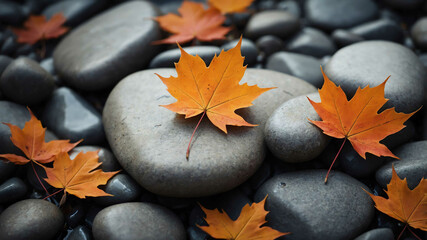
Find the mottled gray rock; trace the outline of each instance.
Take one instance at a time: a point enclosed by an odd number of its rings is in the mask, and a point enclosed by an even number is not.
[[[297,77],[306,81],[318,88],[322,86],[323,82],[323,78],[322,74],[320,70],[321,62],[317,59],[311,56],[301,54],[285,52],[277,52],[269,57],[266,64],[266,68],[269,69],[281,72]]]
[[[348,30],[357,35],[362,37],[367,40],[383,40],[397,42],[402,42],[404,37],[404,33],[402,28],[395,22],[391,20],[387,19],[381,19],[363,24],[352,28]]]
[[[241,49],[241,55],[246,58],[245,59],[244,64],[245,65],[251,66],[256,63],[257,58],[258,54],[258,50],[255,44],[251,40],[243,38],[242,40]],[[222,49],[226,51],[233,48],[237,45],[239,40],[235,40],[231,41],[221,46],[220,49]]]
[[[99,168],[106,172],[116,171],[121,169],[121,167],[117,160],[111,151],[105,148],[97,146],[77,146],[69,152],[69,155],[71,159],[75,158],[79,152],[83,152],[85,153],[91,151],[99,151],[98,154],[99,158],[99,162],[102,162],[102,164]]]
[[[149,65],[149,68],[165,68],[174,67],[174,63],[176,63],[180,60],[181,52],[179,48],[169,50],[165,51],[159,54],[152,59]],[[197,55],[202,58],[208,67],[215,54],[219,56],[221,49],[215,46],[191,46],[183,48],[187,53],[194,56]]]
[[[374,19],[378,13],[378,8],[375,2],[371,0],[360,0],[356,1],[352,0],[307,0],[305,3],[305,12],[307,20],[312,25],[322,29],[331,31],[339,28],[346,29]]]
[[[145,1],[131,1],[116,6],[98,15],[76,28],[65,37],[56,48],[53,55],[55,68],[57,72],[65,81],[68,85],[84,90],[99,90],[114,86],[120,80],[129,74],[146,66],[154,55],[158,52],[159,48],[150,43],[161,38],[158,24],[150,18],[156,17],[158,13],[156,8],[150,3]]]
[[[348,31],[347,30],[337,29],[332,32],[331,36],[333,40],[338,47],[342,47],[356,43],[364,40],[362,37]]]
[[[28,190],[26,185],[20,178],[14,177],[6,181],[0,185],[0,204],[6,203],[10,203],[21,199],[24,197]]]
[[[160,206],[147,203],[136,202],[132,203],[126,203],[114,205],[106,208],[99,212],[96,216],[93,225],[92,230],[95,240],[114,240],[118,239],[125,240],[185,240],[186,238],[184,227],[180,219],[169,210]]]
[[[37,199],[29,199],[20,201],[10,206],[1,213],[0,218],[0,239],[5,240],[26,240],[30,239],[35,240],[40,240],[53,239],[57,232],[62,229],[64,222],[64,217],[60,209],[53,204],[45,200]]]
[[[30,115],[28,110],[23,106],[12,102],[6,101],[0,101],[0,122],[13,124],[18,126],[21,130],[24,126],[26,121],[30,120]],[[3,124],[0,124],[0,154],[5,154],[9,153],[18,154],[23,154],[18,148],[14,146],[10,139],[11,133],[9,127]]]
[[[28,58],[20,57],[9,64],[3,72],[0,79],[0,89],[5,96],[17,103],[25,105],[36,105],[47,99],[52,93],[54,86],[54,82],[53,77],[36,62]]]
[[[74,27],[85,21],[96,13],[102,10],[106,5],[106,1],[92,0],[67,0],[63,1],[58,1],[50,5],[45,9],[43,11],[43,15],[50,19],[54,15],[58,13],[62,13],[66,19],[65,25],[67,26]]]
[[[407,178],[408,185],[411,190],[416,186],[417,186],[422,178],[427,178],[427,141],[425,140],[423,141],[411,142],[400,147],[393,151],[394,154],[400,158],[400,160],[394,160],[390,161],[379,169],[376,173],[376,180],[384,189],[389,182],[390,182],[392,174],[392,165],[396,171],[396,172],[401,179]]]
[[[104,191],[109,194],[114,195],[112,196],[99,197],[95,199],[95,202],[103,206],[109,206],[115,204],[134,201],[138,198],[141,193],[141,188],[132,178],[125,174],[117,174],[109,180],[104,188]]]
[[[374,216],[374,209],[371,198],[360,188],[368,189],[368,187],[355,179],[345,174],[338,172],[331,172],[327,185],[324,181],[327,170],[307,170],[295,172],[285,173],[276,176],[267,181],[257,192],[254,200],[258,202],[267,196],[266,209],[270,211],[266,218],[268,225],[282,232],[291,232],[292,234],[286,236],[286,239],[293,240],[324,240],[322,239],[335,240],[352,239],[364,232],[369,225]]]
[[[42,118],[45,125],[50,129],[61,139],[70,139],[71,142],[75,142],[84,139],[84,144],[101,144],[104,140],[104,132],[101,118],[101,114],[97,112],[95,108],[91,105],[83,98],[71,89],[66,87],[62,87],[55,90],[52,97],[46,105]]]
[[[422,17],[424,18],[419,19],[413,26],[411,30],[411,35],[412,39],[417,47],[423,50],[427,50],[427,17]]]
[[[250,108],[237,111],[249,123],[259,124],[259,127],[228,127],[229,133],[225,134],[205,119],[199,127],[193,140],[189,160],[185,156],[189,139],[200,117],[185,119],[180,115],[159,106],[175,102],[174,98],[166,91],[166,87],[154,73],[167,77],[176,74],[175,69],[156,69],[138,72],[129,76],[113,89],[106,103],[103,114],[103,119],[108,141],[120,164],[139,184],[148,190],[157,194],[175,197],[189,197],[204,196],[226,191],[235,187],[245,181],[257,170],[264,158],[263,132],[264,124],[271,113],[283,102],[294,97],[316,91],[313,86],[301,80],[282,73],[267,70],[247,69],[241,83],[246,82],[250,85],[256,84],[260,87],[279,87],[263,94],[255,100]]]
[[[385,240],[392,240],[394,239],[394,235],[392,230],[389,228],[378,228],[376,229],[370,230],[366,232],[354,239],[355,240],[380,240],[378,239]]]
[[[336,85],[340,85],[348,97],[352,97],[356,91],[358,87],[365,88],[368,84],[372,87],[379,85],[389,76],[391,76],[385,87],[385,98],[390,99],[385,105],[385,107],[396,107],[396,111],[408,113],[417,109],[421,106],[425,94],[423,86],[427,80],[427,71],[418,58],[412,51],[398,44],[386,41],[366,41],[351,45],[341,49],[333,56],[324,69],[326,74]]]
[[[297,32],[300,28],[300,23],[299,19],[290,13],[286,11],[280,10],[269,10],[265,11],[259,12],[253,15],[246,26],[244,36],[250,39],[256,40],[258,38],[265,35],[274,35],[283,39],[287,38]]]
[[[300,96],[289,100],[285,102],[272,113],[266,124],[264,132],[266,144],[272,153],[278,158],[286,162],[303,162],[312,160],[322,152],[329,142],[329,137],[322,133],[320,129],[309,122],[308,119],[320,121],[321,120],[307,98],[308,97],[316,102],[320,102],[320,98],[318,93],[314,93],[307,96]]]
[[[326,55],[331,55],[337,50],[333,42],[329,37],[329,36],[322,32],[316,29],[312,28],[305,28],[297,34],[291,39],[287,43],[285,47],[287,51],[308,55],[320,58]]]

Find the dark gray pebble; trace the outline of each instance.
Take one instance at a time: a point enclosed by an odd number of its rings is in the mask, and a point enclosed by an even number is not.
[[[174,68],[174,63],[178,62],[181,55],[180,49],[176,48],[169,50],[165,51],[159,54],[152,59],[149,65],[149,68],[158,68],[169,67]],[[208,67],[213,57],[221,52],[220,48],[213,46],[191,46],[183,48],[187,53],[194,56],[197,55],[202,58],[205,62]]]
[[[253,66],[256,62],[258,54],[258,50],[256,46],[251,40],[247,39],[243,38],[245,39],[242,39],[241,49],[241,53],[243,57],[245,57],[244,65]],[[233,40],[221,46],[220,49],[222,49],[225,51],[234,48],[237,44],[239,40]]]
[[[319,30],[312,28],[305,28],[287,42],[285,48],[288,51],[308,55],[320,58],[326,55],[331,55],[337,50],[333,42],[329,37],[329,36]]]
[[[269,10],[265,11],[259,12],[253,15],[246,26],[244,36],[250,39],[255,40],[265,35],[274,35],[281,38],[285,39],[291,36],[295,33],[300,29],[300,23],[299,19],[292,14],[287,11],[279,10]]]
[[[117,174],[109,180],[104,188],[104,191],[109,194],[114,195],[112,196],[96,197],[95,202],[102,206],[108,206],[120,203],[130,202],[136,200],[140,196],[141,192],[141,188],[132,178],[125,174]]]
[[[373,229],[366,232],[354,239],[355,240],[380,240],[378,239],[385,240],[392,240],[394,239],[394,235],[392,230],[389,228],[376,228],[378,229]]]
[[[23,198],[26,194],[28,189],[26,185],[20,178],[14,177],[4,182],[0,185],[0,204],[14,202]]]

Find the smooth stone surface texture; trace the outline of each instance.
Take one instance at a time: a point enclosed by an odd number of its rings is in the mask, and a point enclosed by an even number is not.
[[[50,5],[43,11],[43,15],[50,19],[54,15],[58,13],[62,13],[66,19],[65,25],[67,26],[74,27],[83,22],[101,10],[106,6],[105,1],[95,0],[66,0],[64,1],[59,1],[54,3]]]
[[[305,28],[297,34],[288,41],[285,47],[287,51],[308,55],[315,57],[320,58],[326,55],[331,55],[337,50],[333,42],[329,37],[329,36],[322,32],[316,29],[312,28]]]
[[[104,142],[104,131],[101,118],[101,114],[83,98],[71,89],[66,87],[62,87],[55,90],[52,97],[46,105],[42,117],[43,123],[57,135],[61,139],[70,139],[71,142],[75,142],[84,139],[84,144],[98,144]]]
[[[22,129],[24,126],[26,121],[30,120],[30,115],[28,110],[23,106],[12,102],[6,101],[0,101],[0,122],[9,123],[17,126]],[[14,146],[10,139],[11,134],[10,129],[7,125],[0,124],[0,154],[5,154],[9,153],[18,154],[23,154],[18,148]]]
[[[135,202],[133,203],[126,203],[114,205],[106,208],[99,212],[96,216],[93,225],[92,230],[95,240],[115,240],[119,239],[124,240],[185,240],[186,238],[184,227],[180,219],[169,210],[160,206],[147,203]]]
[[[66,239],[63,240],[89,240],[93,239],[92,236],[91,232],[87,227],[80,225],[73,229]]]
[[[396,111],[408,113],[417,109],[421,106],[424,98],[425,91],[423,87],[427,80],[427,71],[418,58],[411,50],[398,44],[385,41],[367,41],[351,45],[341,49],[335,53],[324,69],[326,74],[336,85],[340,85],[348,97],[352,97],[356,91],[358,87],[364,88],[369,84],[370,87],[379,86],[389,76],[391,76],[385,87],[385,98],[390,99],[384,106],[388,108],[395,107]]]
[[[366,40],[383,40],[397,42],[402,42],[404,35],[403,29],[395,22],[391,20],[387,19],[381,19],[374,21],[370,22],[351,28],[349,31],[364,38]]]
[[[247,69],[241,83],[247,82],[250,86],[256,84],[260,87],[278,87],[263,94],[253,102],[254,106],[237,111],[247,122],[260,124],[256,127],[228,127],[229,134],[225,134],[205,119],[198,128],[192,143],[190,155],[187,161],[185,154],[189,139],[200,117],[187,119],[165,108],[158,106],[175,102],[174,98],[166,91],[166,87],[154,73],[167,77],[177,74],[174,69],[156,69],[138,72],[129,76],[113,89],[106,103],[103,114],[103,119],[107,138],[115,155],[122,166],[141,186],[156,194],[174,197],[194,197],[210,195],[230,190],[245,181],[257,170],[264,158],[264,141],[263,132],[264,124],[269,116],[281,103],[294,97],[316,91],[315,87],[304,81],[288,75],[268,70]]]
[[[152,59],[149,65],[149,68],[173,68],[175,63],[176,63],[180,60],[181,52],[179,48],[169,50],[165,51],[159,54]],[[183,48],[187,53],[194,56],[197,55],[202,58],[208,67],[215,54],[219,56],[221,49],[215,46],[191,46]]]
[[[283,39],[287,38],[298,31],[300,28],[300,24],[299,19],[290,13],[286,11],[280,10],[269,10],[265,11],[259,12],[253,15],[246,26],[244,36],[250,39],[255,40],[265,35],[274,35]]]
[[[13,177],[0,185],[0,204],[6,203],[10,203],[21,199],[24,197],[28,190],[26,185],[20,178],[14,177]]]
[[[37,199],[27,199],[13,204],[3,211],[0,217],[0,239],[5,240],[40,240],[53,239],[57,232],[60,231],[64,223],[64,217],[60,209],[53,204],[45,200]]]
[[[357,35],[346,30],[338,29],[332,32],[331,36],[333,40],[338,47],[342,47],[356,43],[364,40],[361,36]]]
[[[323,78],[322,74],[320,70],[321,62],[317,59],[313,57],[301,54],[285,52],[277,52],[269,57],[266,64],[266,68],[272,70],[277,71],[291,75],[297,77],[306,81],[320,89],[323,84]]]
[[[332,240],[337,240],[352,239],[361,234],[369,225],[374,216],[374,209],[371,198],[360,188],[368,189],[368,187],[355,179],[345,174],[332,171],[327,184],[323,183],[327,170],[307,170],[280,174],[268,180],[257,192],[255,196],[255,201],[258,202],[264,198],[268,193],[268,198],[266,204],[266,209],[270,211],[266,218],[269,226],[282,232],[292,232],[292,234],[286,236],[286,239],[293,240],[321,240],[325,239]]]
[[[97,146],[89,146],[81,145],[83,146],[78,146],[71,150],[69,153],[70,159],[74,159],[80,151],[85,153],[91,151],[100,151],[98,152],[99,160],[97,161],[102,162],[102,164],[99,168],[106,172],[116,171],[121,169],[121,167],[117,160],[111,151],[105,148]]]
[[[354,239],[355,240],[392,240],[394,239],[394,235],[392,230],[389,228],[378,228],[366,232]]]
[[[245,65],[251,66],[255,64],[257,59],[258,54],[258,50],[255,44],[251,40],[247,39],[243,38],[245,39],[242,39],[241,50],[241,55],[246,58],[245,59],[244,64]],[[238,44],[239,40],[237,39],[232,41],[231,41],[221,46],[220,49],[222,49],[226,51],[233,48]]]
[[[318,93],[314,93],[307,96],[300,96],[289,100],[285,102],[272,113],[267,122],[264,130],[266,143],[271,152],[278,158],[285,162],[302,162],[309,161],[315,158],[324,150],[328,143],[330,138],[326,135],[322,133],[320,129],[309,122],[308,119],[318,121],[322,120],[320,118],[308,100],[307,97],[316,102],[320,102],[320,98]]]
[[[125,174],[117,174],[110,179],[105,186],[104,189],[105,192],[114,196],[97,197],[95,200],[96,203],[103,206],[109,206],[115,204],[134,201],[138,198],[141,193],[141,188],[132,178]]]
[[[411,30],[411,36],[416,46],[422,50],[427,50],[427,17],[422,17],[424,18],[419,19],[413,26]]]
[[[305,3],[305,11],[308,22],[314,26],[322,29],[331,31],[340,28],[346,29],[374,19],[378,13],[378,8],[375,2],[371,0],[356,0],[358,1],[350,0],[307,0]]]
[[[156,22],[150,19],[157,16],[158,12],[156,8],[150,3],[145,1],[132,1],[118,5],[111,9],[100,14],[81,25],[68,34],[58,45],[53,53],[55,68],[58,74],[71,86],[84,90],[99,90],[114,86],[119,81],[124,77],[133,72],[146,66],[154,55],[158,52],[159,48],[150,44],[151,42],[160,39],[160,31]]]
[[[28,58],[22,57],[15,60],[11,63],[8,66],[3,72],[0,78],[0,89],[5,96],[17,103],[25,105],[36,105],[47,99],[52,93],[54,86],[54,82],[53,77],[36,62]]]
[[[396,172],[401,179],[407,178],[408,185],[411,190],[416,186],[417,186],[422,178],[427,178],[427,140],[422,141],[412,142],[400,147],[393,151],[394,154],[400,158],[400,160],[393,160],[389,162],[380,168],[376,173],[376,180],[384,189],[389,182],[390,182],[392,174],[392,165],[396,171]]]

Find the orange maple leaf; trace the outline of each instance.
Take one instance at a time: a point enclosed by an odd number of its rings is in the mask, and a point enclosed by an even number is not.
[[[94,170],[103,163],[98,161],[98,152],[93,152],[80,153],[72,161],[67,153],[63,152],[57,155],[53,164],[53,168],[44,167],[46,172],[47,176],[44,180],[52,186],[56,188],[64,189],[64,196],[62,201],[63,203],[67,192],[80,198],[84,198],[87,196],[95,197],[104,196],[113,196],[98,188],[99,185],[105,185],[110,178],[120,171],[110,172],[104,172],[100,169]]]
[[[363,189],[372,199],[375,203],[375,207],[380,211],[406,224],[404,230],[408,225],[412,227],[427,231],[427,179],[422,178],[417,186],[412,190],[409,189],[405,177],[402,181],[397,174],[393,165],[392,170],[392,178],[385,191],[387,193],[388,199],[378,196],[376,196]]]
[[[220,26],[224,23],[226,18],[215,8],[210,8],[205,10],[202,3],[197,3],[188,1],[184,1],[178,11],[182,17],[175,14],[170,13],[166,15],[154,18],[159,23],[161,28],[169,32],[175,34],[168,38],[153,42],[153,44],[158,44],[183,43],[188,42],[194,38],[196,38],[202,41],[210,41],[220,39],[225,39],[224,35],[228,33],[232,28]]]
[[[46,21],[46,17],[42,15],[43,16],[30,16],[28,20],[24,23],[25,29],[12,28],[12,30],[18,37],[17,41],[20,43],[27,43],[32,45],[39,41],[43,39],[45,40],[58,37],[66,33],[69,29],[69,28],[62,26],[66,20],[62,13],[58,13],[51,17],[50,21]]]
[[[168,105],[162,105],[163,107],[180,114],[185,114],[185,118],[189,118],[203,113],[199,123],[206,114],[209,119],[213,124],[227,134],[226,125],[245,126],[257,126],[247,122],[240,116],[235,113],[235,109],[245,108],[251,106],[251,102],[264,92],[274,88],[260,88],[256,85],[250,86],[246,83],[240,86],[239,83],[245,72],[247,66],[243,66],[244,57],[242,57],[240,51],[242,39],[242,37],[235,47],[227,51],[222,51],[218,56],[214,56],[208,68],[204,61],[198,56],[193,56],[187,53],[178,45],[181,50],[181,56],[179,62],[175,65],[178,76],[166,78],[156,74],[168,88],[168,92],[178,101]],[[188,158],[189,148],[187,150],[187,160]]]
[[[42,127],[41,123],[34,115],[28,107],[28,109],[31,115],[31,119],[25,123],[25,127],[21,130],[18,126],[7,123],[2,123],[9,127],[11,132],[11,140],[15,146],[19,148],[24,153],[27,158],[13,154],[0,154],[0,156],[16,164],[22,165],[32,161],[38,164],[52,162],[55,156],[61,152],[68,152],[83,140],[81,140],[75,143],[69,143],[69,140],[54,140],[47,143],[44,141],[46,129]]]
[[[233,221],[227,214],[216,209],[212,210],[207,209],[200,205],[201,208],[206,215],[205,219],[209,226],[197,226],[214,238],[220,239],[239,240],[253,240],[257,239],[268,240],[273,240],[279,237],[289,234],[290,233],[283,233],[266,226],[260,227],[267,222],[265,218],[269,212],[264,209],[264,207],[267,196],[260,202],[251,204],[253,205],[246,204],[243,208],[237,220]]]
[[[209,4],[220,11],[220,12],[224,14],[229,13],[233,13],[244,12],[248,6],[249,7],[252,4],[253,0],[209,0]]]
[[[366,152],[368,152],[377,156],[387,156],[397,158],[385,145],[378,142],[391,134],[398,132],[406,126],[402,124],[409,119],[416,111],[408,114],[402,113],[397,113],[394,108],[387,109],[378,114],[381,107],[389,100],[384,98],[384,87],[388,79],[378,86],[370,88],[369,85],[362,89],[358,88],[353,98],[349,102],[342,88],[335,85],[326,75],[322,70],[324,80],[324,84],[319,91],[321,102],[317,103],[308,98],[310,102],[322,120],[318,121],[308,120],[318,127],[322,129],[324,134],[328,135],[335,138],[345,138],[340,150],[344,144],[346,139],[348,139],[357,153],[366,160]],[[326,176],[325,182],[328,180]]]

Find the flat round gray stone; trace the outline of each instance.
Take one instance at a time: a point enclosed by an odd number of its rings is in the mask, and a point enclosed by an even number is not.
[[[105,208],[97,214],[94,220],[92,230],[95,240],[173,240],[186,240],[186,235],[185,230],[181,220],[172,212],[164,207],[148,203],[136,202],[131,203],[126,203],[118,204]]]
[[[151,3],[144,1],[131,1],[119,5],[92,18],[75,29],[64,38],[58,45],[55,50],[53,55],[55,68],[58,74],[70,86],[84,90],[99,90],[114,86],[120,80],[129,74],[141,69],[148,64],[152,57],[158,52],[159,48],[151,44],[152,41],[159,40],[161,37],[159,28],[157,24],[152,18],[158,16],[158,11]]]
[[[281,174],[272,178],[262,185],[255,195],[255,201],[260,201],[268,194],[266,205],[266,209],[270,211],[266,218],[269,226],[282,232],[291,232],[291,234],[286,236],[286,240],[322,240],[326,239],[331,240],[337,240],[352,239],[364,232],[369,225],[374,216],[374,209],[371,198],[361,188],[368,190],[367,186],[346,174],[332,171],[329,177],[328,183],[324,185],[324,180],[327,170],[308,170]]]
[[[254,106],[236,111],[246,120],[250,123],[259,124],[259,127],[228,127],[228,134],[226,134],[212,124],[207,119],[203,120],[196,133],[192,143],[189,161],[185,156],[188,143],[200,116],[188,119],[160,106],[175,102],[174,98],[166,91],[166,87],[154,73],[167,77],[176,74],[175,69],[155,69],[138,72],[127,77],[116,86],[111,93],[106,103],[103,114],[103,120],[107,138],[114,153],[122,167],[143,187],[156,194],[174,197],[194,197],[211,195],[229,190],[244,182],[258,169],[264,158],[264,139],[263,132],[264,124],[269,116],[281,103],[294,97],[316,91],[312,85],[300,79],[284,74],[267,70],[247,69],[241,83],[246,82],[250,85],[256,84],[261,87],[278,87],[263,94],[253,102]]]
[[[407,178],[407,182],[410,189],[412,189],[417,186],[422,178],[427,178],[427,140],[404,144],[392,152],[401,159],[397,159],[390,161],[379,169],[377,170],[376,175],[376,179],[380,186],[385,188],[390,181],[392,176],[392,165],[396,171],[396,172],[401,179]]]
[[[326,135],[317,127],[308,121],[308,118],[312,120],[320,121],[320,118],[310,103],[307,97],[316,102],[320,102],[320,98],[318,93],[313,93],[306,96],[300,96],[292,99],[285,102],[272,113],[265,126],[265,140],[268,147],[275,156],[285,162],[302,162],[309,161],[315,158],[324,150],[328,143],[330,138]]]
[[[336,85],[340,85],[346,93],[348,97],[352,97],[356,91],[358,87],[362,88],[368,85],[371,87],[379,86],[388,76],[391,76],[385,86],[385,98],[390,99],[384,107],[395,107],[396,111],[408,113],[418,109],[422,104],[425,92],[424,85],[427,80],[427,72],[417,56],[409,49],[398,44],[386,41],[366,41],[351,45],[341,49],[333,55],[331,59],[324,68],[326,74]]]
[[[281,38],[286,38],[297,32],[300,28],[300,23],[299,19],[292,14],[287,11],[281,10],[269,10],[257,13],[252,16],[246,26],[244,36],[251,39],[255,40],[265,35],[274,35]]]
[[[13,204],[1,213],[0,218],[0,240],[26,240],[30,239],[35,240],[40,240],[53,239],[57,232],[60,231],[64,224],[64,217],[60,209],[53,204],[45,200],[37,199],[27,199]]]

